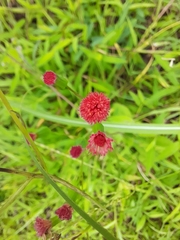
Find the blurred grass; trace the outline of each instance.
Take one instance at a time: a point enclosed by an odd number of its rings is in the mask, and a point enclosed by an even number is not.
[[[85,198],[64,185],[62,189],[77,205],[99,222],[118,239],[145,239],[176,240],[180,239],[180,217],[179,210],[180,188],[180,137],[179,132],[170,132],[169,136],[137,132],[123,133],[119,128],[109,129],[105,126],[105,130],[114,140],[114,151],[104,159],[93,158],[86,151],[80,159],[71,159],[69,152],[70,147],[81,142],[86,145],[91,129],[84,127],[84,122],[80,121],[77,110],[80,101],[67,89],[59,92],[75,105],[72,107],[51,89],[43,85],[40,75],[47,70],[54,70],[59,76],[59,82],[63,76],[67,76],[70,87],[83,97],[92,91],[99,91],[105,93],[111,100],[111,111],[107,122],[127,125],[140,124],[164,124],[180,125],[180,76],[180,47],[179,43],[180,15],[180,1],[136,1],[102,0],[60,1],[37,0],[31,1],[8,1],[2,0],[0,4],[0,87],[14,106],[15,110],[20,113],[30,132],[38,133],[37,145],[45,160],[49,174],[59,177],[88,194],[96,201],[104,203],[109,212],[108,214]],[[49,218],[54,216],[54,212],[63,202],[45,180],[35,179],[29,183],[23,191],[9,207],[1,214],[0,239],[36,239],[36,234],[33,227],[35,217],[40,216]],[[0,143],[0,155],[1,167],[35,173],[37,169],[32,162],[20,132],[12,122],[6,110],[1,103],[0,114],[0,130],[1,134]],[[74,211],[73,220],[67,223],[62,222],[55,227],[56,231],[62,234],[62,239],[71,239],[80,234],[79,239],[103,239],[94,229],[88,228],[88,224]],[[0,197],[1,205],[20,189],[25,180],[24,176],[1,173],[0,178],[1,182]],[[76,119],[80,124],[76,127],[72,124],[67,125],[59,121],[52,121],[55,116],[70,121]],[[169,58],[176,58],[171,68]],[[41,116],[45,113],[47,117]]]

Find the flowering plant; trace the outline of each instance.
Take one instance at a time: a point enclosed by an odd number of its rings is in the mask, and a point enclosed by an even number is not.
[[[72,215],[74,210],[101,234],[108,239],[114,240],[117,239],[104,228],[94,220],[80,207],[71,199],[64,192],[56,183],[55,181],[59,181],[70,188],[76,192],[89,199],[95,204],[105,211],[104,207],[82,191],[76,187],[75,187],[66,181],[61,179],[54,176],[49,176],[46,165],[35,143],[37,137],[37,133],[28,132],[26,125],[22,118],[20,114],[13,110],[1,90],[0,91],[0,96],[3,102],[10,114],[12,118],[16,124],[23,134],[25,138],[28,148],[31,147],[34,152],[34,156],[32,153],[32,159],[39,170],[42,174],[36,173],[31,173],[27,172],[8,169],[1,169],[3,172],[19,174],[26,176],[27,178],[21,189],[21,192],[30,181],[34,178],[44,177],[47,182],[51,184],[51,185],[66,202],[66,203],[55,211],[56,217],[49,219],[38,217],[35,220],[34,228],[36,232],[38,237],[45,239],[50,236],[51,239],[60,239],[61,234],[52,231],[54,226],[60,222],[60,220],[72,220]],[[82,118],[89,123],[95,133],[90,134],[89,140],[87,139],[86,146],[81,147],[81,144],[75,145],[71,147],[70,154],[73,158],[77,158],[81,156],[82,152],[86,152],[91,154],[104,157],[108,152],[113,150],[112,146],[111,144],[113,140],[107,136],[104,132],[102,122],[108,117],[110,108],[110,100],[102,93],[95,92],[90,94],[80,101],[79,113]],[[47,71],[43,77],[43,82],[53,90],[54,90],[54,85],[57,84],[58,75],[51,71]],[[66,79],[63,80],[64,83],[62,87],[65,87],[75,94],[75,96],[79,98],[80,96],[73,91],[66,83]],[[17,191],[16,195],[19,193]]]
[[[81,145],[72,146],[70,150],[70,155],[74,158],[79,158],[83,151],[87,149],[90,154],[104,157],[108,152],[113,150],[112,143],[113,139],[108,137],[102,130],[103,128],[102,121],[106,120],[109,114],[110,106],[110,100],[102,93],[95,92],[91,92],[90,94],[81,100],[79,108],[79,114],[87,123],[91,125],[96,124],[96,132],[90,135],[87,146],[83,149]],[[38,236],[46,236],[50,232],[53,225],[50,220],[46,220],[39,218],[37,218],[34,226]],[[66,203],[54,212],[60,220],[69,220],[72,218],[73,208],[67,203]],[[43,78],[44,83],[49,86],[54,85],[57,79],[57,75],[52,71],[48,71],[44,73]],[[31,139],[34,141],[36,138],[36,134],[30,134]]]

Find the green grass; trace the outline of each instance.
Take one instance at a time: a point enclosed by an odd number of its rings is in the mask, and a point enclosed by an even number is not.
[[[160,0],[156,1],[82,0],[60,0],[8,1],[2,0],[0,4],[0,87],[14,111],[7,112],[8,104],[1,93],[0,126],[0,239],[28,240],[37,239],[33,225],[37,216],[50,219],[55,217],[54,211],[66,201],[71,201],[74,209],[72,221],[62,221],[53,227],[53,231],[61,234],[61,239],[85,239],[95,240],[99,239],[140,240],[180,240],[180,234],[180,90],[180,46],[179,42],[180,20],[180,1]],[[82,143],[84,148],[93,129],[78,116],[79,99],[68,89],[60,89],[60,83],[66,76],[68,85],[82,97],[93,91],[102,92],[111,99],[111,110],[107,121],[103,123],[106,134],[112,138],[114,150],[103,159],[91,156],[86,150],[79,159],[72,159],[69,154],[71,146]],[[58,73],[58,83],[57,90],[44,85],[41,78],[46,69]],[[34,145],[31,139],[31,147],[27,146],[24,136],[28,136],[27,131],[37,133],[38,137]],[[20,114],[27,128],[23,128],[21,120],[15,112]],[[46,165],[45,173],[39,162]],[[169,59],[175,58],[171,68]]]

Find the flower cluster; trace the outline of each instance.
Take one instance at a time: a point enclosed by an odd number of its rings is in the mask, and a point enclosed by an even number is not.
[[[35,221],[34,228],[36,230],[38,238],[39,237],[43,237],[49,234],[51,230],[52,226],[52,224],[50,220],[48,220],[37,217]],[[72,217],[73,210],[71,206],[69,204],[65,203],[65,204],[56,210],[55,213],[59,218],[59,219],[64,220],[70,220]]]
[[[79,109],[81,117],[90,124],[93,124],[100,123],[105,120],[106,120],[109,113],[110,107],[110,100],[102,93],[92,92],[94,93],[91,93],[85,98],[81,101]],[[95,155],[105,156],[108,152],[108,151],[112,151],[113,149],[111,145],[113,139],[107,137],[105,133],[99,131],[96,133],[91,135],[88,141],[88,144],[86,148],[90,151],[89,152]]]
[[[109,114],[110,106],[110,99],[109,99],[102,93],[94,92],[92,92],[84,98],[81,102],[79,108],[79,112],[81,117],[88,123],[92,125],[92,124],[101,123],[101,122],[106,120]],[[105,133],[100,131],[96,133],[91,135],[88,141],[88,145],[87,145],[86,149],[88,149],[91,154],[96,155],[105,156],[108,152],[113,150],[112,145],[113,139],[107,137]],[[46,85],[53,85],[56,81],[57,77],[55,73],[51,71],[46,71],[43,76],[43,80]],[[70,155],[74,158],[78,158],[81,154],[83,150],[82,146],[77,145],[79,146],[73,146],[70,150]]]
[[[79,109],[80,116],[88,123],[92,125],[93,124],[101,123],[102,121],[106,120],[109,114],[110,106],[110,100],[102,93],[92,92],[86,97],[81,101]],[[105,133],[101,131],[97,131],[96,133],[90,135],[86,149],[93,155],[105,156],[108,152],[113,150],[112,143],[114,139],[107,137]],[[51,229],[53,226],[52,222],[49,220],[38,217],[37,216],[34,227],[37,233],[37,236],[42,237],[46,239],[46,236],[51,233]],[[56,210],[55,213],[60,220],[70,220],[72,217],[73,209],[69,204],[65,203],[65,204]],[[43,80],[45,84],[50,86],[55,84],[57,77],[55,73],[51,71],[46,71],[43,76]],[[78,158],[84,149],[79,145],[71,147],[70,154],[73,158]],[[29,135],[33,141],[37,138],[36,134],[30,133]]]
[[[90,124],[94,124],[102,122],[104,120],[106,120],[109,113],[110,107],[110,100],[102,93],[92,92],[94,93],[91,93],[85,98],[81,101],[79,109],[80,115],[82,118]],[[113,139],[107,137],[105,133],[99,131],[96,133],[91,135],[88,141],[88,144],[86,148],[90,151],[89,152],[95,155],[105,156],[108,152],[113,150],[111,143],[113,142]],[[83,150],[81,146],[73,146],[70,151],[70,155],[74,158],[78,158],[82,152],[82,150]]]

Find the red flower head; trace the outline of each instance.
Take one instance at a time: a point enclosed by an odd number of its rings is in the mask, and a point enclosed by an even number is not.
[[[42,236],[48,234],[48,232],[51,227],[51,222],[48,220],[46,220],[38,217],[37,216],[36,221],[34,225],[34,227],[37,233],[37,236],[41,237]]]
[[[100,122],[106,119],[108,115],[110,107],[110,101],[103,93],[99,93],[95,92],[94,93],[90,93],[87,97],[82,100],[80,104],[80,109],[79,109],[81,117],[90,124],[92,124]]]
[[[56,74],[52,71],[46,71],[43,76],[43,80],[46,85],[53,85],[55,82],[57,78]]]
[[[89,142],[87,148],[93,155],[99,155],[104,156],[109,152],[107,151],[112,151],[113,149],[111,145],[111,142],[114,140],[110,138],[109,138],[102,132],[98,131],[98,133],[94,134],[91,135],[88,141]]]
[[[70,220],[72,218],[72,214],[73,210],[71,206],[70,205],[66,203],[67,204],[65,204],[55,211],[55,214],[62,220]]]
[[[32,140],[35,141],[37,137],[37,134],[31,133],[29,134]]]
[[[81,146],[73,146],[70,151],[70,155],[74,158],[78,158],[81,154],[83,149],[82,148]]]
[[[29,135],[33,141],[35,141],[37,137],[37,134],[31,133],[29,133]],[[28,144],[30,144],[28,140],[26,140]]]

